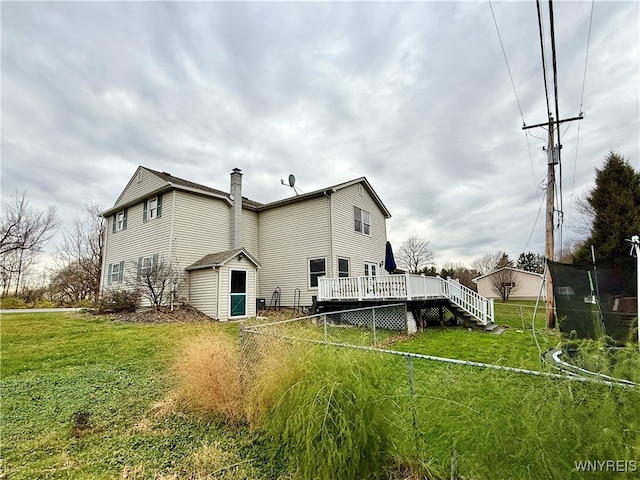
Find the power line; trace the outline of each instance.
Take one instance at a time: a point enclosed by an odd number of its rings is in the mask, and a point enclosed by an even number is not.
[[[592,0],[591,7],[587,40],[584,69],[583,74],[583,81],[582,85],[579,110],[581,117],[583,114],[583,104],[588,62],[590,43],[590,39],[592,28],[594,8],[595,0]],[[569,217],[571,218],[573,206],[575,199],[575,180],[576,176],[579,147],[580,134],[581,130],[581,119],[578,123],[576,139],[576,144],[573,169],[571,192],[571,202],[569,206]]]
[[[524,125],[525,125],[525,122],[520,102],[517,93],[513,78],[509,64],[504,46],[494,12],[491,2],[491,0],[488,0],[489,5],[498,37],[501,47],[503,55],[505,61],[509,76],[514,93],[520,114]]]
[[[590,40],[592,25],[593,16],[594,8],[594,4],[595,0],[592,0],[590,17],[588,34],[586,51],[584,72],[583,77],[583,82],[581,94],[580,105],[580,113],[582,113],[584,93],[586,81],[587,68],[589,52]]]
[[[521,106],[515,85],[505,49],[495,15],[491,0],[487,0],[489,5],[496,30],[502,51],[506,66],[518,108],[524,126],[526,124]],[[534,184],[536,183],[535,173],[528,135],[525,131],[525,140],[526,138],[528,152]],[[539,199],[538,190],[535,189],[538,200]]]
[[[541,9],[540,4],[540,0],[536,0],[537,11],[538,19],[539,33],[541,53],[542,60],[543,78],[544,82],[545,92],[547,111],[548,115],[550,112],[550,107],[548,89],[547,81],[546,62],[545,58],[544,37],[543,31]]]

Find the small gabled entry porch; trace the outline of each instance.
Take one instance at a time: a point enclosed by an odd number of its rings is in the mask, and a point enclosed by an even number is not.
[[[441,278],[421,275],[403,274],[399,275],[389,275],[333,278],[323,277],[319,278],[318,287],[318,305],[340,303],[351,304],[355,303],[372,305],[376,303],[405,302],[410,310],[411,305],[429,304],[436,305],[446,303],[450,309],[457,311],[460,315],[482,326],[487,326],[494,323],[494,307],[493,300],[484,297],[456,281]]]

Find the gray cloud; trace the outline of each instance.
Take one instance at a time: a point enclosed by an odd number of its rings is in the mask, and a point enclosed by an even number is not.
[[[34,205],[56,204],[67,223],[91,200],[110,206],[140,164],[227,190],[229,170],[237,166],[244,170],[246,196],[265,203],[291,194],[279,181],[294,172],[300,188],[307,191],[366,175],[393,215],[388,224],[389,238],[396,244],[414,232],[430,240],[440,263],[471,260],[498,248],[516,256],[524,249],[543,252],[543,217],[538,214],[545,193],[538,188],[546,176],[545,130],[521,131],[523,120],[529,125],[545,121],[546,113],[535,5],[521,2],[492,2],[520,102],[521,118],[487,2],[451,2],[415,3],[224,3],[3,3],[2,28],[2,195],[5,202],[16,190],[27,189]],[[571,215],[571,199],[589,187],[609,148],[621,152],[639,168],[639,6],[636,2],[599,3],[595,5],[583,104],[581,100],[591,2],[555,2],[561,116],[574,116],[584,109],[585,120],[562,128],[563,158],[562,172],[565,214]]]

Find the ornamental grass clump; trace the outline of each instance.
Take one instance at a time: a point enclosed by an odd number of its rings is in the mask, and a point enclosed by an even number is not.
[[[241,386],[240,352],[237,343],[225,335],[202,334],[183,341],[175,358],[174,369],[177,374],[179,384],[178,393],[180,399],[190,408],[199,413],[212,413],[220,415],[232,423],[242,423],[245,419],[244,404]]]
[[[269,390],[270,404],[262,397],[262,410],[255,410],[253,418],[259,417],[260,428],[270,438],[273,457],[286,458],[290,467],[301,479],[348,479],[369,478],[382,475],[384,468],[390,461],[389,449],[392,435],[392,424],[385,414],[380,380],[383,376],[378,363],[366,358],[359,352],[326,348],[308,348],[304,349],[295,348],[288,351],[294,355],[273,364],[272,376],[278,376],[278,371],[285,372],[286,381],[278,381],[276,387]],[[256,383],[256,388],[263,389],[269,383],[262,380]],[[263,369],[262,375],[270,375]]]

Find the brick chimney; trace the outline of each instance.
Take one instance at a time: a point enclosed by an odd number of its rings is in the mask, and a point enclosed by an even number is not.
[[[233,203],[231,211],[230,222],[230,249],[242,248],[242,174],[240,168],[234,168],[231,173],[230,186],[230,197]]]

